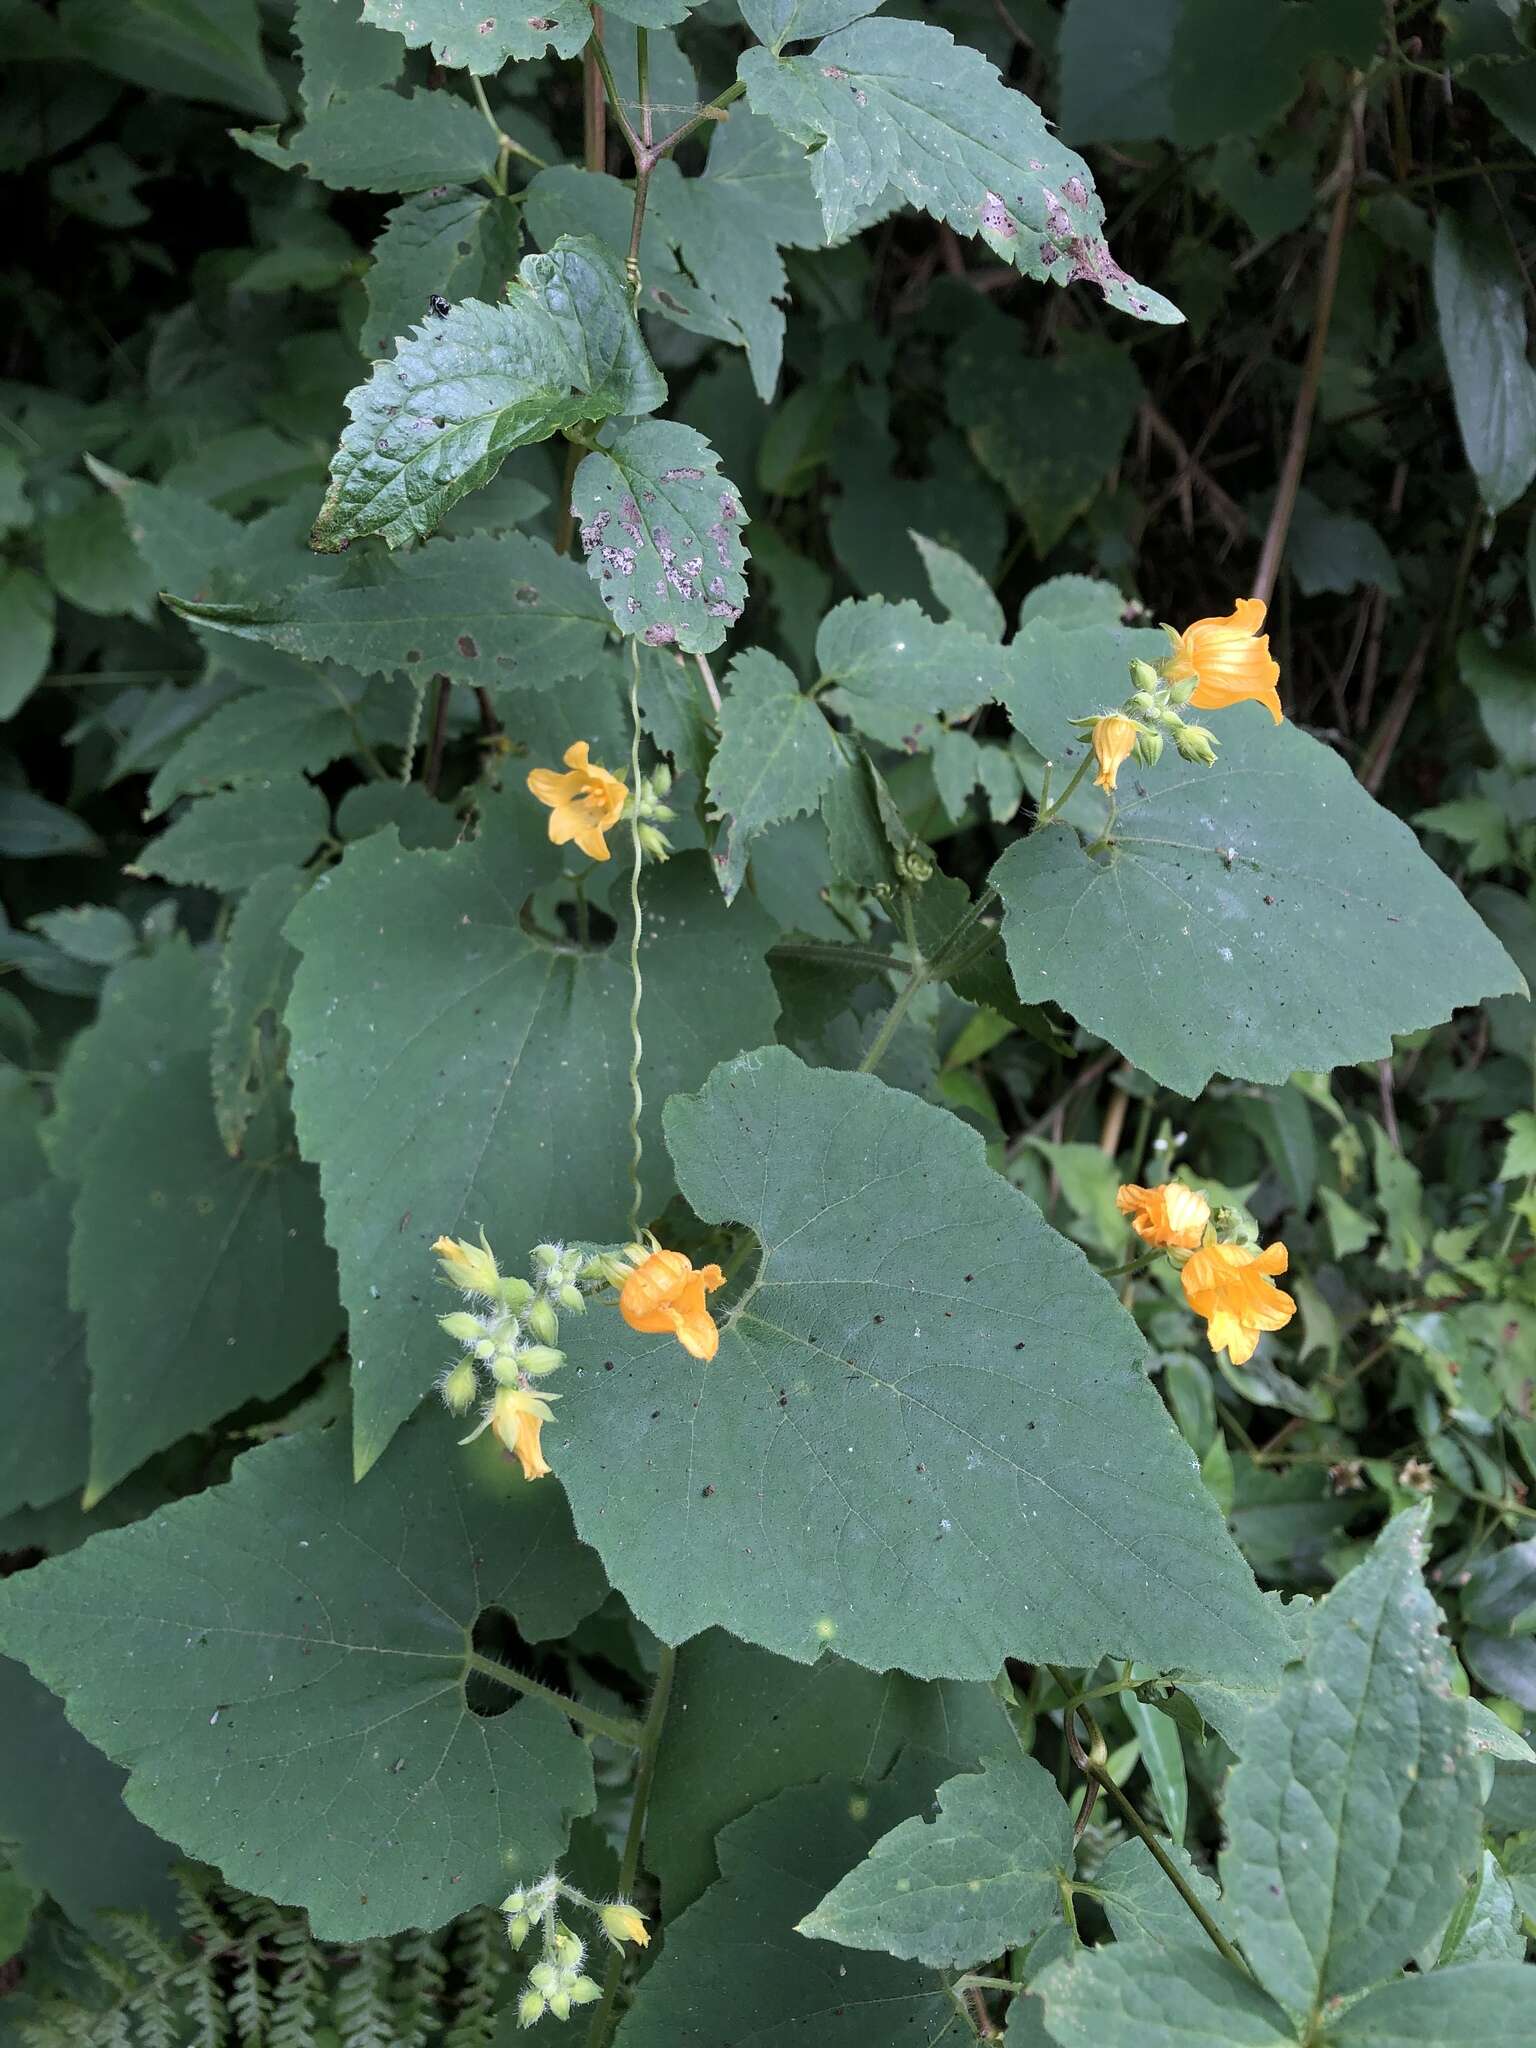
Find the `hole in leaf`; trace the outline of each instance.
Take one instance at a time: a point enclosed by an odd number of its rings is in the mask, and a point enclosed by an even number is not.
[[[471,1630],[471,1646],[477,1654],[563,1692],[569,1691],[569,1679],[561,1660],[527,1642],[510,1612],[494,1604],[480,1611]],[[505,1684],[473,1668],[465,1676],[466,1705],[479,1718],[495,1718],[515,1707],[524,1696],[514,1685]]]

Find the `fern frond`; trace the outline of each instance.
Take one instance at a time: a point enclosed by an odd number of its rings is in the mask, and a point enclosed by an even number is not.
[[[497,2027],[496,2001],[500,1981],[511,1966],[503,1920],[485,1907],[465,1916],[456,1929],[452,1952],[452,1964],[459,1981],[454,2001],[455,2017],[443,2039],[443,2048],[486,2048]]]
[[[278,1972],[266,2048],[314,2048],[325,1978],[324,1960],[311,1935],[306,1918],[302,1914],[284,1924],[271,1938]]]
[[[439,2031],[448,1964],[433,1935],[412,1929],[395,1940],[395,1955],[399,1974],[397,2016],[396,2020],[398,2048],[427,2048]]]
[[[392,1997],[393,1962],[388,1945],[380,1941],[369,1941],[358,1949],[355,1961],[338,1982],[332,2014],[344,2048],[394,2048],[395,2039]]]

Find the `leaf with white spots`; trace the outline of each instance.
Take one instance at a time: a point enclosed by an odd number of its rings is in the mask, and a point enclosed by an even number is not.
[[[720,473],[718,455],[699,432],[672,421],[636,423],[584,459],[576,474],[572,499],[588,569],[618,627],[654,647],[675,647],[685,653],[704,653],[718,647],[745,607],[747,550],[740,535],[748,519],[735,485]]]
[[[1032,278],[1064,284],[1081,281],[1097,284],[1110,304],[1139,318],[1166,324],[1183,318],[1168,300],[1131,280],[1113,259],[1104,238],[1104,210],[1085,162],[1059,142],[1035,103],[1003,83],[992,63],[939,28],[922,22],[869,18],[828,36],[809,52],[784,59],[761,47],[745,52],[738,68],[752,108],[805,148],[830,239],[849,233],[863,213],[893,186],[907,202],[967,235],[980,235],[993,252]]]

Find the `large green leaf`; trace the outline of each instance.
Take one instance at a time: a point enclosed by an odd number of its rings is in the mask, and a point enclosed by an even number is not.
[[[1261,706],[1242,705],[1211,715],[1221,746],[1214,769],[1183,762],[1169,745],[1156,768],[1125,767],[1112,846],[1090,854],[1071,825],[1056,824],[1009,847],[992,875],[1005,906],[1004,935],[1018,990],[1026,1002],[1054,1000],[1163,1084],[1194,1097],[1216,1071],[1278,1085],[1292,1074],[1387,1055],[1393,1035],[1442,1021],[1459,1005],[1525,988],[1516,966],[1403,824],[1373,802],[1337,754],[1288,723],[1277,729]],[[1110,632],[1064,632],[1042,621],[1031,628],[1031,653],[1009,707],[1031,743],[1069,774],[1081,749],[1064,722],[1124,690]],[[1059,682],[1081,670],[1083,694],[1058,693]]]
[[[1330,2048],[1516,2048],[1530,2036],[1532,2011],[1536,2009],[1536,1970],[1517,1962],[1467,1964],[1387,1984],[1350,2007],[1327,2030],[1323,2038]]]
[[[7,1349],[10,1359],[0,1440],[0,1516],[28,1503],[39,1508],[78,1486],[85,1477],[88,1452],[88,1391],[83,1320],[68,1304],[67,1276],[71,1223],[71,1189],[59,1180],[44,1180],[39,1186],[0,1203],[0,1290],[6,1305]]]
[[[241,1885],[309,1910],[317,1935],[344,1942],[441,1921],[505,1892],[509,1874],[538,1875],[563,1851],[570,1816],[593,1808],[589,1754],[557,1706],[527,1696],[491,1719],[470,1712],[465,1694],[470,1628],[486,1607],[507,1609],[531,1640],[567,1632],[603,1595],[601,1572],[574,1540],[557,1487],[523,1481],[493,1448],[465,1455],[445,1416],[412,1428],[362,1487],[354,1485],[342,1430],[282,1438],[237,1460],[231,1481],[8,1581],[0,1591],[6,1646],[65,1699],[74,1725],[129,1771],[128,1802],[137,1816]]]
[[[69,1292],[86,1314],[91,1387],[90,1497],[97,1500],[152,1454],[253,1398],[277,1395],[320,1361],[341,1324],[333,1259],[324,1241],[317,1177],[296,1156],[285,1107],[271,1102],[253,1118],[240,1160],[229,1157],[215,1121],[206,1054],[184,1054],[126,1084],[119,1107],[90,1146],[74,1215]]]
[[[261,50],[261,21],[256,0],[177,0],[173,6],[151,0],[63,0],[57,15],[72,44],[97,68],[130,80],[159,94],[230,106],[268,118],[279,118],[285,102],[266,67]]]
[[[534,890],[558,873],[560,857],[544,835],[545,813],[520,790],[494,809],[484,837],[450,852],[404,853],[390,831],[360,842],[292,917],[287,934],[304,955],[287,1009],[300,1136],[306,1156],[318,1162],[351,1325],[357,1469],[365,1472],[428,1388],[443,1347],[432,1317],[430,1242],[441,1233],[474,1235],[482,1225],[514,1271],[543,1238],[614,1238],[624,1234],[629,1207],[629,977],[624,926],[611,949],[585,951],[525,926],[522,913]],[[647,881],[643,955],[648,1213],[665,1203],[669,1179],[659,1138],[659,1105],[669,1090],[697,1084],[719,1058],[770,1033],[778,1005],[763,958],[772,926],[747,903],[727,915],[702,856],[680,856]]]
[[[912,600],[891,604],[880,598],[844,601],[825,617],[817,633],[816,651],[821,683],[836,686],[831,700],[862,731],[882,744],[909,751],[934,744],[944,715],[968,715],[987,701],[1007,694],[1014,678],[1012,653],[955,622],[935,622]]]
[[[280,869],[261,877],[244,895],[230,917],[213,990],[214,1012],[210,1065],[215,1118],[226,1149],[234,1156],[244,1149],[246,1129],[257,1106],[263,1082],[272,1083],[281,1072],[282,1035],[277,1026],[299,957],[281,933],[284,921],[312,881],[306,874]],[[398,790],[401,785],[364,785]]]
[[[443,317],[428,316],[346,401],[351,419],[333,459],[329,489],[311,537],[313,546],[328,553],[365,534],[380,533],[391,547],[428,535],[455,502],[495,475],[508,452],[580,422],[653,411],[666,389],[640,338],[620,263],[592,239],[562,238],[547,255],[526,256],[500,304],[464,300]]]
[[[886,1777],[904,1747],[922,1751],[937,1761],[937,1777],[1007,1750],[1014,1738],[1007,1712],[991,1686],[947,1681],[919,1682],[898,1671],[877,1674],[827,1655],[808,1667],[770,1654],[712,1628],[683,1646],[677,1664],[671,1717],[659,1756],[646,1837],[647,1860],[662,1884],[664,1911],[672,1918],[704,1891],[717,1875],[714,1844],[721,1827],[780,1790],[831,1773],[869,1784]]]
[[[802,1938],[795,1926],[840,1875],[865,1855],[875,1840],[912,1808],[915,1795],[895,1780],[868,1787],[829,1777],[821,1783],[784,1792],[727,1827],[718,1838],[721,1879],[668,1928],[666,1947],[641,1984],[616,2037],[616,2048],[678,2048],[679,2043],[749,2042],[758,2048],[931,2048],[957,2031],[957,2013],[940,1980],[913,1964]]]
[[[540,57],[548,47],[564,59],[577,55],[593,32],[589,0],[551,0],[539,15],[525,16],[518,7],[487,15],[480,0],[413,0],[408,10],[397,0],[363,0],[363,20],[401,35],[410,47],[430,46],[433,55],[443,67],[487,74],[498,72],[509,59],[528,60]]]
[[[276,130],[231,131],[234,139],[260,158],[284,170],[302,166],[311,177],[332,189],[407,194],[441,185],[467,184],[492,170],[497,148],[495,135],[469,102],[450,91],[424,90],[402,93],[374,86],[337,95],[315,110],[286,146],[276,141]]]
[[[829,238],[844,236],[889,188],[965,235],[980,234],[994,253],[1035,279],[1097,283],[1111,304],[1140,318],[1169,323],[1182,317],[1167,300],[1130,280],[1112,258],[1103,236],[1104,213],[1085,163],[1061,144],[1033,101],[1005,86],[992,65],[979,53],[926,23],[868,18],[827,37],[808,53],[785,59],[759,47],[745,52],[738,67],[752,107],[806,149]]]
[[[311,857],[330,827],[330,808],[320,789],[295,772],[287,772],[194,800],[138,857],[141,871],[178,883],[229,891],[243,889],[275,867],[301,867]]]
[[[825,716],[801,691],[792,673],[775,656],[756,648],[738,657],[729,669],[720,717],[720,741],[709,770],[709,800],[724,820],[716,862],[727,903],[733,900],[744,879],[751,840],[770,825],[817,808],[842,756]]]
[[[1030,1988],[1045,2002],[1048,2037],[1062,2048],[1297,2048],[1298,2037],[1282,2010],[1255,1984],[1213,1950],[1182,1947],[1171,1950],[1142,1942],[1118,1942],[1077,1953],[1048,1967]]]
[[[398,669],[447,676],[455,683],[543,687],[586,676],[600,658],[609,628],[601,605],[582,571],[537,537],[504,533],[433,541],[405,556],[374,558],[339,578],[315,577],[255,602],[220,604],[169,598],[172,608],[194,623],[278,648],[310,664],[335,659],[366,674],[389,674]]]
[[[322,674],[300,687],[277,686],[247,692],[218,706],[172,749],[151,783],[145,808],[147,818],[161,814],[181,795],[206,795],[219,787],[275,778],[289,791],[300,786],[292,777],[317,772],[357,747],[357,728],[351,707],[365,686],[357,679],[347,690]]]
[[[1258,1675],[1277,1662],[1280,1641],[1186,1448],[1143,1374],[1139,1336],[1110,1291],[1026,1199],[985,1166],[980,1139],[951,1116],[866,1076],[810,1069],[773,1047],[721,1065],[700,1095],[668,1104],[666,1131],[683,1192],[701,1219],[750,1225],[762,1246],[762,1264],[725,1326],[712,1364],[690,1363],[673,1340],[636,1335],[610,1309],[594,1312],[584,1348],[606,1367],[570,1383],[557,1423],[558,1463],[578,1521],[640,1617],[669,1641],[714,1624],[805,1662],[829,1647],[859,1663],[927,1675],[991,1677],[1007,1655],[1089,1665],[1106,1653],[1168,1667]]]
[[[618,627],[654,647],[675,647],[687,653],[707,652],[720,645],[745,606],[747,552],[741,536],[747,517],[735,485],[718,471],[719,458],[701,433],[673,421],[639,422],[582,460],[571,495],[589,571]]]
[[[9,562],[0,568],[0,720],[12,717],[30,695],[46,671],[54,635],[55,603],[53,590],[34,570]]]
[[[1427,1509],[1415,1509],[1391,1522],[1365,1561],[1339,1583],[1313,1613],[1305,1661],[1287,1673],[1273,1702],[1252,1717],[1227,1791],[1222,1875],[1227,1918],[1260,1982],[1289,2008],[1307,2014],[1396,1972],[1406,1958],[1440,1932],[1477,1865],[1480,1847],[1478,1775],[1462,1703],[1450,1694],[1451,1660],[1438,1631],[1439,1614],[1421,1576]]]
[[[1441,341],[1450,373],[1456,414],[1468,460],[1490,513],[1502,511],[1521,497],[1536,474],[1536,369],[1528,362],[1525,289],[1518,260],[1501,229],[1446,209],[1440,213],[1434,249],[1434,286]]]
[[[394,84],[403,66],[403,47],[399,40],[375,30],[359,19],[357,0],[295,0],[293,29],[303,62],[300,95],[307,112],[313,112],[336,96],[372,86]]]
[[[879,1950],[936,1967],[970,1965],[1029,1943],[1060,1910],[1061,1887],[1073,1874],[1072,1814],[1048,1773],[1028,1755],[986,1762],[980,1773],[953,1778],[938,1790],[939,1814],[912,1817],[884,1836],[799,1924],[800,1933],[858,1948]]]

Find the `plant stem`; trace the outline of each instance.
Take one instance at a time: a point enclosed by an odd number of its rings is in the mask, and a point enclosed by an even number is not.
[[[628,1747],[639,1748],[643,1742],[644,1728],[637,1722],[610,1716],[568,1697],[530,1677],[471,1649],[466,1652],[466,1670],[475,1671],[534,1698],[541,1699],[556,1707],[558,1711],[594,1734]]]
[[[655,145],[655,154],[658,159],[670,151],[702,124],[715,118],[745,93],[745,85],[738,81],[728,87],[712,101],[692,115],[660,142]]]
[[[649,98],[648,32],[642,27],[636,27],[635,34],[640,147],[635,152],[636,171],[630,239],[625,266],[632,300],[638,299],[641,282],[639,255],[651,176],[654,162],[651,152],[652,113]]]
[[[1352,98],[1346,111],[1337,167],[1339,182],[1324,255],[1311,334],[1282,470],[1251,593],[1267,605],[1272,597],[1306,459],[1354,192],[1355,133],[1358,99]]]
[[[606,152],[604,80],[603,69],[606,60],[601,56],[603,20],[601,9],[595,6],[592,11],[593,31],[583,55],[583,97],[584,165],[588,171],[604,171]]]
[[[910,969],[908,981],[898,993],[875,1039],[856,1070],[860,1073],[873,1073],[888,1050],[911,1004],[931,978],[926,962],[921,962]]]
[[[640,1021],[643,987],[641,960],[642,912],[640,885],[644,853],[640,837],[640,774],[639,641],[630,637],[631,679],[629,706],[631,720],[630,813],[632,858],[629,893],[632,924],[629,953],[632,993],[629,1019],[631,1042],[629,1077],[631,1092],[630,1138],[631,1142],[631,1191],[630,1240],[638,1239],[643,1218],[643,1141],[642,1136],[643,1092],[641,1074],[643,1050]]]
[[[622,104],[615,79],[599,32],[595,27],[593,36],[587,47],[599,74],[610,107],[633,157],[638,161],[644,147],[636,133]],[[594,23],[598,21],[598,12],[594,9]]]
[[[423,786],[428,796],[435,796],[440,773],[445,742],[447,714],[451,687],[450,679],[445,675],[437,677],[437,691],[427,757],[423,774]]]
[[[661,1647],[656,1683],[639,1740],[639,1757],[631,1811],[621,1862],[618,1888],[621,1899],[630,1900],[639,1870],[648,1806],[675,1673],[676,1650],[664,1643]],[[621,1949],[610,1958],[604,1981],[602,1999],[595,2012],[588,2038],[588,2048],[605,2048],[623,1974],[625,1958]]]
[[[471,85],[477,105],[496,137],[499,151],[495,180],[505,196],[509,157],[516,156],[537,169],[548,168],[547,162],[509,136],[497,120],[489,104],[482,81],[478,76],[471,74]]]
[[[717,720],[722,710],[722,702],[717,684],[707,655],[698,652],[694,657],[700,677],[703,682]]]
[[[1060,794],[1054,801],[1038,810],[1032,831],[1053,820],[1074,794],[1095,759],[1090,750],[1085,756]]]
[[[575,512],[573,502],[573,494],[576,472],[586,451],[577,441],[569,440],[565,465],[562,500],[558,511],[554,549],[558,555],[570,554],[575,532]]]
[[[793,939],[776,941],[770,949],[771,960],[796,961],[810,964],[860,968],[878,972],[907,973],[911,963],[895,955],[855,945],[843,945],[835,942]]]

